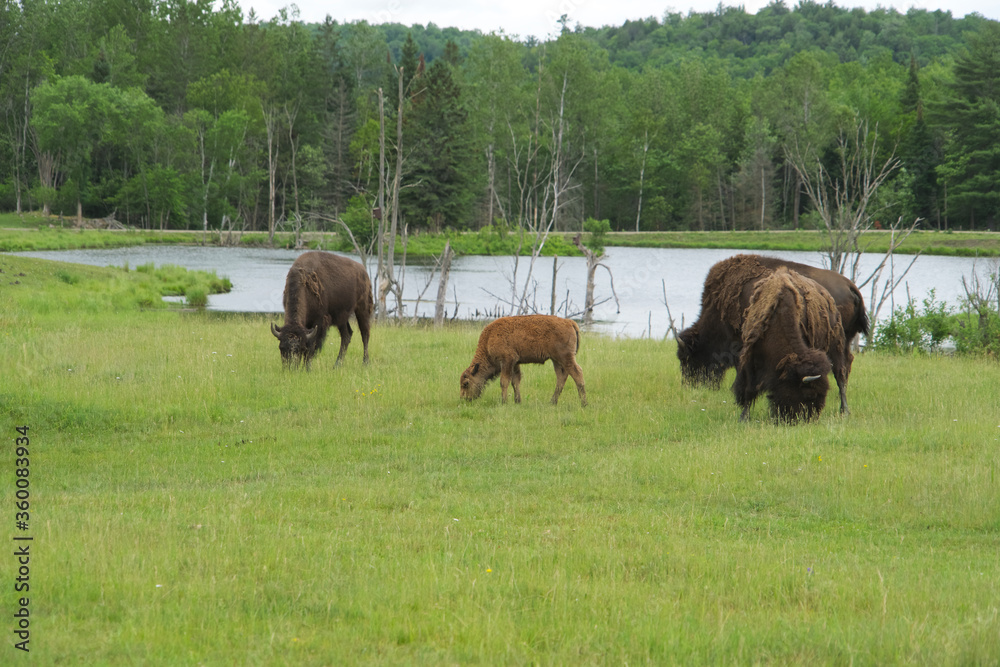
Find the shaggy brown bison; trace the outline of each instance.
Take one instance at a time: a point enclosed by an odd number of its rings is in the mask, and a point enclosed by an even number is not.
[[[742,332],[742,347],[737,365],[737,373],[732,389],[737,402],[742,408],[741,420],[745,420],[753,403],[762,392],[767,394],[773,416],[783,421],[794,421],[800,418],[808,419],[818,416],[824,407],[829,385],[826,375],[832,370],[840,387],[846,386],[849,367],[840,312],[828,291],[816,282],[784,267],[780,267],[758,282],[751,296]]]
[[[369,276],[361,264],[346,257],[324,252],[315,251],[302,254],[294,262],[287,275],[283,299],[285,323],[281,328],[271,324],[271,332],[279,341],[279,349],[285,366],[304,363],[307,369],[311,360],[321,349],[329,328],[334,325],[340,331],[341,343],[337,364],[343,359],[353,333],[349,320],[351,313],[355,315],[362,338],[364,349],[363,359],[367,364],[370,325],[374,304]]]
[[[483,329],[471,364],[460,376],[460,397],[469,400],[477,399],[488,381],[500,375],[503,403],[507,400],[508,384],[513,384],[515,402],[521,403],[519,387],[521,378],[520,363],[543,363],[551,358],[556,373],[557,383],[551,402],[556,405],[568,375],[574,379],[582,405],[586,407],[586,394],[582,370],[576,362],[575,355],[579,348],[580,330],[575,321],[548,315],[524,315],[498,318]]]
[[[845,342],[844,354],[848,360],[848,374],[853,357],[849,349],[850,343],[858,333],[869,334],[869,322],[862,295],[853,282],[837,272],[774,258],[740,254],[718,262],[710,270],[704,284],[701,312],[697,321],[677,335],[678,348],[677,352],[684,381],[693,384],[703,383],[718,388],[727,369],[735,366],[742,348],[742,331],[746,308],[757,283],[778,268],[785,267],[815,281],[824,287],[836,303],[841,316]],[[841,412],[848,413],[846,385],[840,385]]]

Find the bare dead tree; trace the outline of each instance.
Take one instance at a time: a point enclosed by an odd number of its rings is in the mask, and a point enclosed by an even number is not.
[[[897,227],[903,225],[900,218],[895,225],[890,226],[889,233],[889,243],[885,253],[881,257],[879,261],[866,278],[857,279],[858,269],[857,261],[865,250],[864,246],[857,252],[853,264],[851,279],[856,283],[859,289],[869,288],[870,292],[868,301],[869,319],[873,322],[877,321],[879,313],[887,300],[891,299],[896,288],[902,283],[919,256],[919,252],[912,256],[897,276],[894,252],[909,233],[913,231],[913,227],[903,230],[904,234],[900,234]],[[888,276],[882,281],[882,276],[888,269]]]
[[[639,174],[638,199],[636,218],[636,232],[640,232],[640,227],[642,207],[644,179],[647,156],[650,144],[648,128],[644,133],[641,164]]]
[[[612,292],[616,305],[620,309],[620,305],[613,285],[613,275],[609,267],[601,261],[607,256],[603,252],[599,254],[582,244],[582,235],[577,233],[572,241],[585,257],[587,265],[587,273],[586,292],[584,308],[584,324],[590,324],[593,320],[593,310],[595,306],[594,298],[595,276],[597,268],[602,267],[606,269],[611,279]]]
[[[220,243],[224,246],[238,246],[241,242],[242,236],[246,230],[247,225],[245,220],[239,216],[232,218],[228,214],[224,214],[221,221],[219,233],[220,237]],[[237,219],[242,220],[237,231]],[[237,233],[234,239],[234,232]]]
[[[294,211],[296,217],[301,221],[299,201],[299,192],[297,174],[297,167],[298,137],[294,131],[296,121],[299,111],[299,100],[295,99],[290,102],[285,102],[282,108],[286,121],[286,127],[288,134],[289,147],[291,155],[289,169],[291,176],[293,189]]]
[[[448,283],[453,252],[450,246],[450,239],[446,244],[441,260],[441,269],[439,285],[436,302],[434,321],[435,326],[440,326],[443,322],[445,315],[445,302]]]
[[[855,118],[850,127],[840,132],[836,150],[839,160],[839,173],[829,173],[814,146],[796,144],[785,152],[821,221],[828,240],[826,259],[830,268],[843,274],[856,283],[860,290],[871,283],[870,318],[874,321],[886,295],[891,293],[891,288],[900,283],[916,259],[915,255],[906,269],[897,279],[892,271],[888,283],[880,283],[881,278],[894,253],[919,224],[920,217],[907,224],[901,218],[887,227],[889,243],[879,263],[865,276],[860,273],[861,256],[870,248],[877,221],[871,209],[877,190],[901,165],[894,152],[884,159],[878,155],[878,128],[871,129],[867,121]],[[879,286],[884,286],[879,299]]]
[[[676,341],[677,339],[678,330],[675,326],[675,322],[670,311],[665,284],[665,279],[661,279],[661,283],[663,292],[663,302],[667,310],[668,324],[668,331],[667,333],[673,336]],[[682,323],[682,329],[683,327],[683,321]]]
[[[519,242],[513,257],[513,270],[510,277],[511,289],[509,304],[511,314],[524,314],[536,310],[528,293],[537,282],[532,279],[535,265],[564,208],[570,203],[572,193],[580,187],[574,181],[575,170],[582,163],[584,152],[580,151],[572,158],[567,155],[566,146],[567,121],[565,104],[569,83],[569,76],[564,74],[557,111],[549,123],[549,141],[543,145],[540,139],[540,131],[543,126],[540,109],[540,86],[537,95],[534,129],[525,140],[520,140],[512,124],[508,122],[511,140],[509,167],[514,179],[513,186],[516,197],[512,204],[517,210],[508,210],[503,201],[497,198],[497,206],[504,218],[517,220],[519,229]],[[520,276],[521,252],[530,246],[526,273]]]
[[[379,223],[377,246],[378,251],[376,308],[378,320],[384,320],[389,314],[386,302],[387,294],[391,291],[395,297],[397,317],[402,315],[402,283],[395,277],[394,266],[395,243],[400,220],[399,201],[403,163],[402,134],[404,105],[403,68],[397,66],[398,90],[398,105],[396,121],[396,163],[389,191],[389,201],[387,207],[386,198],[386,187],[387,181],[385,151],[385,125],[384,98],[382,89],[378,89],[380,131],[379,136],[380,155],[379,160],[379,207],[382,214]],[[387,209],[391,220],[386,230],[385,218]]]
[[[986,276],[981,276],[974,261],[971,277],[962,276],[962,284],[965,295],[965,302],[970,310],[974,310],[978,318],[978,330],[984,345],[988,342],[989,332],[989,319],[991,311],[1000,313],[1000,260],[994,259],[987,271]],[[996,311],[992,310],[996,300]]]
[[[277,173],[280,146],[278,138],[279,121],[277,109],[270,105],[266,104],[262,100],[261,105],[265,126],[268,155],[267,159],[268,185],[268,230],[269,244],[273,245],[276,221]]]
[[[334,218],[318,214],[311,214],[314,219],[335,225],[346,235],[355,254],[359,256],[360,262],[367,270],[369,262],[374,252],[378,237],[373,235],[371,239],[365,244],[359,241],[345,221],[340,218]],[[373,227],[375,221],[373,211]]]
[[[550,314],[555,316],[557,306],[556,304],[557,298],[556,294],[558,266],[558,256],[553,256],[553,266],[551,286],[550,307]]]

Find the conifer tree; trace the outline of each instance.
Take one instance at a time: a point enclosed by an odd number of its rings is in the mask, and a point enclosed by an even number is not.
[[[936,222],[938,218],[937,201],[938,189],[936,169],[941,160],[937,142],[933,132],[925,118],[916,59],[911,57],[907,83],[902,95],[901,102],[904,112],[914,114],[915,120],[901,148],[901,162],[909,177],[909,186],[912,199],[912,216],[921,218],[929,222]]]
[[[950,217],[961,225],[972,229],[987,226],[994,227],[1000,219],[1000,23],[990,22],[983,25],[980,31],[970,36],[968,50],[957,57],[955,63],[955,80],[947,112],[950,120],[951,140],[944,163],[939,171],[950,176],[948,186],[948,206]]]
[[[409,155],[408,181],[414,185],[403,193],[403,209],[410,225],[420,226],[428,225],[437,231],[445,227],[462,227],[467,226],[472,197],[467,169],[472,155],[466,110],[451,66],[443,59],[437,59],[421,79],[423,90],[409,120],[409,145],[412,151]]]

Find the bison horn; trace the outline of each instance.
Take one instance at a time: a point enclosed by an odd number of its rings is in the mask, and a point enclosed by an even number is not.
[[[676,339],[678,347],[681,349],[685,349],[687,348],[687,344],[681,338],[677,337]]]
[[[802,378],[802,382],[805,383],[810,383],[815,381],[821,378],[823,376],[819,375],[814,375],[810,376],[805,376]]]
[[[272,322],[271,325],[271,332],[275,337],[280,339],[280,332],[278,327]]]
[[[318,332],[318,326],[314,326],[306,331],[306,340],[310,342],[315,338]]]

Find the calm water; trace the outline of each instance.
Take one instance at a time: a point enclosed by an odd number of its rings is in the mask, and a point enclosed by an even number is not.
[[[608,271],[600,267],[596,276],[595,300],[606,300],[595,308],[595,331],[624,337],[664,336],[668,329],[667,308],[663,305],[664,289],[676,325],[689,324],[698,317],[702,284],[712,263],[743,251],[714,249],[647,249],[608,247],[605,263],[611,271],[620,306],[613,302]],[[117,249],[24,252],[16,254],[90,265],[134,267],[146,263],[179,265],[191,269],[213,270],[232,281],[231,293],[209,296],[210,310],[241,312],[282,312],[282,293],[288,268],[302,251],[269,249],[184,246],[142,246]],[[510,312],[509,304],[514,264],[511,257],[456,257],[452,265],[447,298],[448,317],[456,313],[459,319],[487,319]],[[937,298],[957,306],[962,292],[961,277],[973,275],[974,261],[968,258],[921,256],[893,296],[897,303],[905,303],[908,293],[920,302],[934,289]],[[432,316],[439,282],[436,274],[427,286],[433,265],[411,258],[403,276],[406,315]],[[586,266],[583,257],[559,258],[555,280],[558,314],[581,312],[585,294]],[[538,258],[528,285],[528,300],[540,312],[549,313],[552,291],[553,259]],[[823,267],[822,255],[814,252],[764,252],[768,255]],[[524,289],[529,261],[521,257],[517,274],[518,294]],[[860,273],[865,278],[881,257],[864,256]],[[897,275],[908,265],[912,257],[900,256],[895,259]],[[975,266],[980,273],[995,265],[995,260],[980,260]],[[885,318],[892,310],[888,300],[878,315]],[[866,302],[871,302],[871,287],[863,287]],[[374,259],[368,269],[374,275]],[[421,302],[416,301],[426,286]]]

